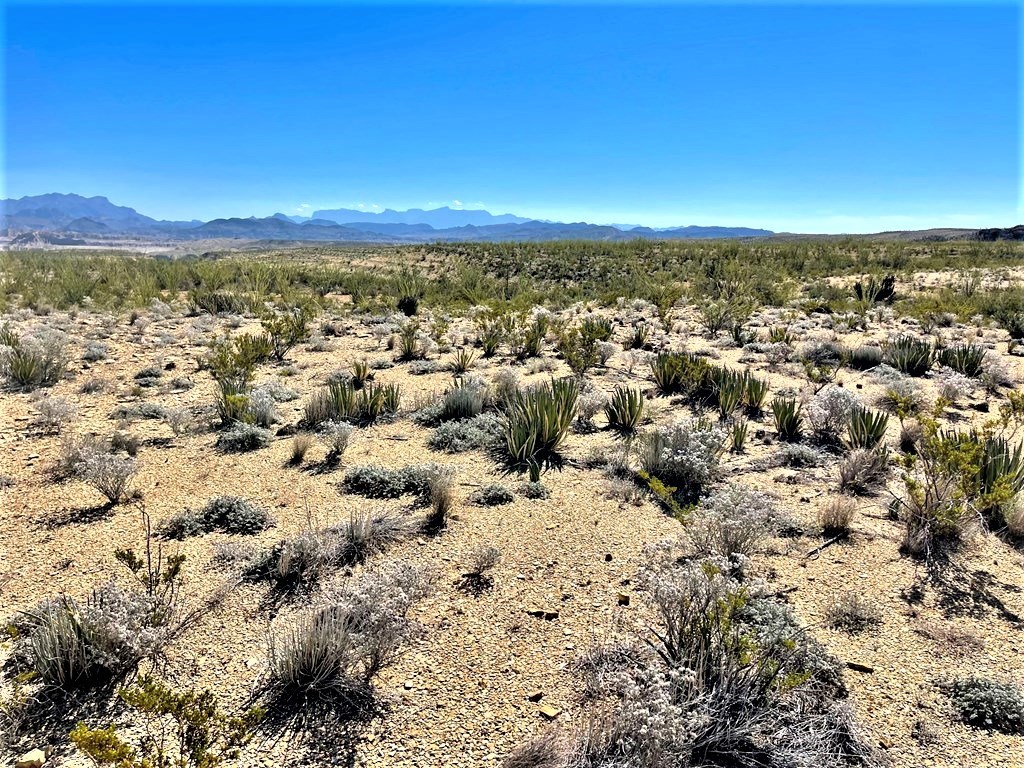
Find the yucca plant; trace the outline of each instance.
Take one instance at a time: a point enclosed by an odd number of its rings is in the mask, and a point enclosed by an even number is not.
[[[419,338],[419,324],[415,321],[409,321],[402,326],[399,333],[399,360],[404,361],[409,361],[422,358],[423,354]]]
[[[420,274],[405,268],[395,279],[395,294],[397,298],[397,308],[404,314],[409,317],[417,314],[419,303],[425,291],[425,280]]]
[[[989,520],[998,517],[1004,505],[1024,488],[1024,450],[1020,444],[1013,446],[1002,436],[990,436],[985,438],[975,435],[975,438],[981,441],[982,448],[977,476],[979,499],[979,511]]]
[[[642,419],[643,413],[643,396],[639,389],[617,387],[604,409],[611,429],[624,436],[634,435]]]
[[[769,385],[767,381],[755,377],[748,372],[745,374],[743,404],[751,415],[757,415],[763,412],[766,398],[769,389]]]
[[[769,328],[767,338],[769,343],[782,343],[791,344],[794,340],[792,335],[788,328],[784,326],[774,326]]]
[[[649,338],[649,326],[645,323],[639,323],[633,327],[632,331],[625,344],[625,349],[643,349],[647,346]]]
[[[496,457],[506,472],[529,472],[530,482],[538,482],[543,469],[560,468],[563,462],[559,449],[573,422],[579,393],[579,385],[577,379],[553,379],[549,385],[511,395],[502,423],[502,438],[495,446]]]
[[[936,355],[939,364],[952,369],[966,376],[976,378],[982,374],[985,354],[984,347],[968,343],[964,343],[945,348],[939,349]]]
[[[875,412],[860,406],[854,406],[850,413],[847,429],[848,436],[847,443],[850,448],[855,449],[861,448],[870,449],[878,445],[884,437],[888,424],[889,417],[886,413]]]
[[[496,354],[498,349],[504,338],[504,330],[500,321],[490,318],[485,318],[478,322],[479,331],[478,336],[478,341],[482,349],[482,353],[483,357],[488,358],[492,357]]]
[[[776,428],[780,440],[793,442],[798,441],[802,438],[803,428],[802,408],[794,398],[776,397],[771,404]]]
[[[476,360],[476,355],[472,350],[466,349],[460,349],[455,355],[450,365],[451,370],[453,374],[458,375],[464,374],[471,369]]]
[[[895,278],[892,274],[879,281],[872,275],[866,282],[858,281],[853,286],[854,296],[858,301],[869,307],[877,303],[889,302],[894,298],[895,290]]]
[[[669,395],[682,392],[684,383],[683,372],[683,356],[671,353],[659,353],[651,364],[653,377],[660,394]]]
[[[717,371],[715,377],[716,395],[720,417],[724,422],[739,407],[745,394],[746,386],[746,380],[745,375],[722,368]]]
[[[934,352],[930,342],[917,339],[909,335],[902,335],[893,340],[885,347],[885,362],[898,370],[911,376],[919,377],[924,375],[932,367]]]
[[[743,453],[748,431],[748,422],[744,419],[736,419],[731,423],[730,432],[731,450],[735,453]]]
[[[351,380],[353,387],[357,390],[362,389],[367,382],[373,378],[373,373],[367,360],[363,359],[353,363],[351,367],[351,372],[352,376]]]

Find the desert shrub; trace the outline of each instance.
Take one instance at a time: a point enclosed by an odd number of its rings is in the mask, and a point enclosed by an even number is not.
[[[118,406],[110,414],[109,418],[128,421],[133,420],[160,420],[164,419],[167,413],[167,408],[158,403],[146,402],[140,402],[135,404]]]
[[[280,314],[274,314],[263,319],[262,325],[270,341],[273,356],[277,361],[282,362],[290,349],[309,338],[310,332],[308,325],[316,314],[315,307],[308,304],[288,308]]]
[[[842,630],[852,634],[859,633],[881,624],[882,618],[880,610],[870,599],[856,592],[848,591],[838,596],[826,609],[825,614],[826,623],[833,628]]]
[[[312,428],[328,421],[343,421],[358,424],[370,424],[384,418],[394,416],[400,408],[401,393],[399,384],[380,385],[371,383],[357,390],[350,381],[332,381],[324,388],[315,393],[305,405],[304,423]]]
[[[449,367],[453,374],[458,375],[464,374],[470,370],[476,361],[476,355],[471,349],[461,349],[454,355]]]
[[[936,358],[939,364],[971,378],[977,378],[983,371],[986,351],[983,346],[969,344],[959,344],[939,349],[936,354]]]
[[[852,412],[857,405],[857,399],[842,387],[828,386],[822,390],[807,403],[803,411],[816,440],[825,443],[833,443],[838,442],[842,433],[847,429]]]
[[[431,479],[444,469],[433,463],[418,465],[411,465],[395,469],[390,469],[375,465],[358,466],[350,469],[346,474],[341,485],[343,491],[370,498],[398,498],[404,495],[412,495],[421,501],[429,500]]]
[[[503,485],[495,483],[491,483],[483,486],[473,493],[472,498],[473,503],[483,506],[497,506],[510,503],[515,500],[512,491]]]
[[[260,388],[255,388],[248,396],[246,412],[240,420],[250,423],[263,428],[268,428],[280,420],[275,408],[275,400],[271,393]]]
[[[502,419],[502,439],[496,442],[493,453],[506,472],[529,472],[531,481],[538,481],[542,469],[560,467],[563,461],[559,449],[572,424],[579,395],[579,383],[574,379],[553,379],[548,385],[512,394]]]
[[[795,442],[800,440],[803,435],[803,423],[802,406],[797,403],[795,399],[791,398],[776,397],[771,404],[775,424],[780,440]]]
[[[137,386],[147,388],[158,386],[163,375],[163,369],[158,365],[150,365],[134,374],[133,378]]]
[[[480,415],[487,404],[488,394],[486,386],[481,382],[471,379],[462,379],[446,391],[441,401],[438,416],[439,422],[453,421],[471,419]]]
[[[394,291],[397,298],[396,304],[399,311],[409,318],[418,313],[419,303],[425,293],[426,279],[419,273],[404,266],[402,271],[394,277]]]
[[[427,439],[427,444],[430,448],[450,453],[459,453],[471,450],[491,447],[502,435],[501,421],[495,416],[488,414],[482,414],[474,418],[458,421],[445,422],[436,427]]]
[[[187,509],[171,518],[162,528],[162,533],[168,537],[180,539],[217,530],[232,534],[254,535],[260,533],[274,522],[266,510],[252,504],[244,498],[233,496],[218,496],[212,498],[199,510]]]
[[[408,611],[430,590],[430,578],[425,572],[405,563],[397,563],[361,575],[346,587],[331,595],[323,606],[311,610],[292,623],[271,633],[269,651],[270,685],[277,697],[290,702],[322,703],[347,711],[360,711],[372,701],[374,677],[398,657],[404,645],[419,634],[419,627],[408,618]]]
[[[870,449],[855,449],[846,458],[839,467],[839,490],[856,494],[865,494],[870,493],[884,483],[888,470],[888,451],[883,448]]]
[[[311,586],[324,577],[329,569],[361,563],[407,537],[412,530],[406,517],[390,513],[357,513],[341,524],[324,528],[308,528],[298,535],[277,545],[271,555],[271,575],[281,587]]]
[[[885,347],[884,358],[886,363],[901,372],[911,376],[918,377],[923,376],[932,367],[934,356],[934,351],[929,341],[919,340],[909,335],[902,335],[888,342]]]
[[[875,368],[883,362],[883,355],[881,347],[869,346],[860,346],[854,348],[848,352],[845,359],[845,363],[851,368],[858,370],[869,370]]]
[[[951,700],[958,715],[965,723],[988,730],[995,730],[1009,734],[1024,734],[1024,692],[1016,685],[978,677],[969,677],[952,680],[942,686]]]
[[[148,519],[144,516],[147,532],[145,549],[141,557],[132,550],[116,550],[115,557],[132,575],[132,587],[126,587],[114,580],[94,588],[84,601],[66,596],[45,601],[36,609],[26,612],[26,630],[18,639],[37,676],[47,685],[63,688],[71,688],[119,677],[132,670],[141,659],[158,657],[172,638],[198,618],[199,612],[184,610],[180,596],[182,555],[163,556],[159,546],[155,547],[149,534]]]
[[[85,362],[94,362],[104,360],[109,356],[109,347],[105,344],[97,342],[92,342],[87,345],[82,357]]]
[[[593,420],[606,406],[608,399],[602,392],[595,390],[581,393],[577,400],[576,407],[576,418],[574,424],[575,431],[582,433],[590,433],[596,429]]]
[[[667,765],[826,765],[842,758],[854,764],[869,764],[870,749],[858,740],[848,715],[832,701],[842,690],[838,664],[794,622],[786,607],[755,593],[732,577],[720,558],[683,559],[671,545],[654,547],[637,581],[654,603],[657,619],[651,644],[656,656],[633,663],[627,658],[598,680],[596,694],[605,700],[569,748],[570,756],[558,765]]]
[[[652,363],[652,372],[659,394],[665,395],[682,394],[694,400],[705,400],[715,394],[715,369],[707,360],[692,353],[660,353]]]
[[[73,463],[72,474],[93,487],[104,495],[111,505],[117,504],[125,497],[129,484],[138,471],[138,462],[133,458],[114,455],[98,445],[88,445],[82,447],[76,458],[72,459]]]
[[[327,422],[321,426],[320,435],[328,450],[324,462],[329,465],[335,465],[340,462],[350,442],[354,429],[352,425],[345,422]]]
[[[113,726],[105,729],[91,728],[81,721],[71,732],[70,740],[97,765],[114,765],[118,768],[149,768],[153,766],[174,766],[178,768],[217,768],[226,761],[236,758],[241,747],[249,742],[252,730],[262,715],[261,709],[251,708],[239,716],[229,716],[218,709],[215,696],[209,689],[198,693],[193,689],[178,693],[148,675],[143,675],[135,686],[119,691],[119,698],[134,711],[140,714],[145,727],[137,748],[121,738]]]
[[[424,528],[429,532],[438,532],[445,528],[449,513],[454,504],[454,484],[451,472],[439,472],[433,474],[429,482],[429,499],[430,507],[424,522]]]
[[[778,459],[781,465],[798,468],[823,466],[828,463],[829,455],[822,449],[798,443],[783,443],[779,446]]]
[[[804,346],[800,351],[800,358],[803,362],[808,363],[816,367],[837,367],[845,356],[845,351],[841,345],[831,341],[817,341]]]
[[[291,445],[291,452],[289,464],[293,466],[297,466],[302,464],[309,450],[313,444],[313,436],[307,433],[299,433],[293,439]]]
[[[858,405],[856,405],[850,409],[846,428],[847,434],[847,445],[853,449],[862,448],[871,449],[879,445],[884,438],[888,424],[888,415],[871,411]]]
[[[919,445],[923,436],[923,428],[921,423],[914,419],[902,422],[900,433],[900,450],[908,454],[912,454],[917,453]]]
[[[763,412],[764,406],[769,388],[768,381],[756,378],[747,372],[744,376],[744,385],[743,404],[751,415],[758,415]]]
[[[524,482],[519,485],[517,489],[520,494],[526,498],[535,500],[540,499],[546,499],[550,498],[551,494],[550,490],[540,482]]]
[[[77,410],[74,405],[65,398],[59,397],[42,397],[33,402],[32,409],[36,414],[32,422],[35,427],[45,432],[52,433],[59,433],[74,420],[77,414]]]
[[[874,275],[865,281],[855,281],[853,288],[854,298],[866,307],[870,307],[878,303],[887,303],[892,301],[895,295],[895,275],[889,275],[879,280]]]
[[[137,436],[119,431],[112,434],[109,439],[109,451],[112,453],[123,452],[132,457],[136,457],[141,447],[141,441]]]
[[[24,390],[53,385],[63,377],[68,361],[66,336],[56,331],[44,331],[19,337],[7,328],[3,340],[0,344],[0,373],[12,387]]]
[[[218,449],[228,452],[246,452],[267,447],[271,441],[272,435],[270,431],[256,425],[243,422],[235,422],[230,428],[219,435],[216,444]]]
[[[842,535],[848,532],[856,511],[856,502],[852,497],[842,495],[828,497],[818,512],[818,521],[826,536]]]
[[[756,551],[777,526],[780,516],[776,500],[767,494],[740,483],[729,483],[701,500],[688,527],[688,534],[698,555],[703,557],[713,555],[725,558],[747,558]]]
[[[722,429],[702,420],[683,421],[665,427],[660,427],[645,435],[641,441],[639,452],[640,465],[646,474],[673,488],[681,498],[691,502],[698,498],[703,488],[716,478],[720,459],[724,451],[726,435]]]

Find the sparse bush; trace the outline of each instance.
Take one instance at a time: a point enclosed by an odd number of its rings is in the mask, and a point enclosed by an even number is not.
[[[712,555],[730,558],[737,556],[745,559],[757,551],[765,538],[771,534],[776,527],[780,517],[776,499],[741,483],[729,483],[701,501],[688,528],[688,533],[698,555],[702,557]]]
[[[162,528],[163,535],[173,538],[181,539],[217,530],[232,534],[254,535],[263,531],[273,522],[267,511],[252,504],[243,498],[234,496],[218,496],[212,498],[199,510],[187,509],[169,519]]]
[[[848,455],[839,468],[839,490],[856,494],[868,494],[884,483],[888,470],[888,452],[883,448],[873,449],[855,449]]]
[[[189,411],[184,408],[169,408],[165,410],[164,421],[175,436],[179,436],[188,432],[192,425],[192,417]]]
[[[10,385],[18,389],[29,390],[44,386],[51,386],[62,378],[68,362],[66,337],[59,332],[47,331],[18,337],[8,329],[0,346],[0,375],[7,379]]]
[[[321,438],[327,446],[328,450],[324,462],[329,465],[337,465],[341,460],[350,442],[354,429],[351,424],[343,422],[328,422],[321,426],[320,434]]]
[[[531,499],[546,499],[550,498],[551,494],[550,490],[540,482],[524,482],[518,486],[517,490],[523,497]]]
[[[419,627],[407,617],[411,607],[429,592],[430,578],[423,572],[403,562],[360,575],[350,586],[330,596],[326,604],[305,614],[292,624],[272,632],[269,652],[270,684],[278,696],[287,700],[328,704],[346,711],[359,711],[369,704],[373,695],[372,683],[377,674],[397,658],[403,646],[419,633]]]
[[[138,463],[134,458],[117,456],[99,448],[88,448],[81,453],[74,467],[74,475],[93,487],[105,496],[111,505],[116,505],[125,497],[129,484],[138,471]]]
[[[451,473],[446,471],[437,471],[429,480],[429,496],[430,508],[424,523],[425,529],[430,532],[438,532],[445,528],[450,510],[454,504],[454,485]]]
[[[851,634],[859,633],[881,624],[882,618],[880,610],[870,599],[856,592],[848,591],[843,593],[828,606],[825,613],[825,618],[828,626],[845,631]]]
[[[846,356],[845,361],[850,368],[863,371],[875,368],[883,362],[883,354],[881,348],[873,346],[859,346],[849,351]]]
[[[148,675],[144,675],[135,686],[118,692],[121,700],[141,715],[146,728],[136,748],[119,736],[113,726],[105,729],[94,729],[81,722],[71,731],[70,740],[97,765],[112,765],[118,768],[149,768],[156,766],[183,768],[215,768],[236,757],[241,747],[249,742],[252,730],[262,715],[262,710],[253,708],[238,716],[229,716],[218,710],[215,695],[207,690],[197,693],[193,688],[179,694]]]
[[[268,446],[272,438],[270,431],[252,424],[237,422],[219,436],[216,444],[219,449],[228,452],[246,452],[266,447]]]
[[[104,360],[109,356],[109,347],[105,344],[97,342],[88,344],[83,354],[83,360],[87,362],[94,362]]]
[[[842,433],[847,430],[853,411],[858,404],[856,398],[843,388],[836,386],[827,386],[807,403],[804,412],[816,440],[825,443],[837,443]]]
[[[640,446],[639,461],[644,472],[649,476],[657,479],[674,490],[681,498],[692,502],[698,498],[703,488],[716,478],[720,459],[724,451],[726,435],[722,429],[702,420],[680,421],[669,427],[660,427],[644,436]]]
[[[472,550],[469,556],[467,571],[467,575],[481,577],[494,568],[500,561],[501,557],[501,553],[500,549],[494,546],[486,545],[479,545]]]
[[[821,449],[797,443],[782,443],[779,447],[779,462],[784,466],[795,467],[799,468],[824,466],[828,462],[829,456]]]
[[[856,511],[856,502],[853,498],[843,495],[829,497],[821,507],[818,514],[818,520],[826,536],[845,535],[849,530]]]
[[[32,408],[36,415],[32,425],[44,432],[53,433],[59,433],[74,420],[77,414],[77,408],[65,398],[49,397],[42,397],[33,403]]]
[[[450,453],[459,453],[471,450],[491,448],[502,435],[501,423],[498,418],[489,414],[482,414],[474,418],[458,421],[445,422],[436,427],[427,439],[427,444],[430,448]]]
[[[312,305],[302,305],[286,309],[282,314],[275,314],[265,318],[261,323],[269,338],[273,356],[277,361],[282,362],[290,349],[309,338],[310,332],[308,325],[317,313]]]
[[[291,455],[288,463],[293,466],[297,466],[302,464],[308,451],[312,447],[313,441],[313,436],[307,433],[299,433],[293,439],[291,445]]]
[[[1016,685],[978,677],[969,677],[954,680],[941,686],[950,698],[959,717],[967,724],[988,730],[994,730],[1009,734],[1024,735],[1024,692]]]
[[[483,506],[497,506],[510,503],[515,500],[513,493],[506,486],[496,483],[492,483],[483,486],[473,493],[472,498],[473,503]]]

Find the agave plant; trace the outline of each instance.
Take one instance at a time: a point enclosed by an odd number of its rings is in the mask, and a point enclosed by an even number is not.
[[[354,362],[351,367],[352,384],[355,389],[362,389],[367,382],[373,378],[373,372],[370,368],[368,361],[364,359]]]
[[[860,406],[855,406],[850,413],[847,430],[848,434],[847,442],[850,448],[855,449],[861,448],[870,449],[878,445],[884,437],[888,424],[889,415],[879,412],[875,412]]]
[[[683,369],[683,355],[671,353],[659,353],[651,364],[653,377],[659,393],[663,395],[677,394],[683,391],[684,382]]]
[[[404,361],[408,361],[418,359],[424,357],[419,338],[419,324],[415,321],[409,321],[401,327],[399,335],[399,360]]]
[[[717,371],[715,378],[717,399],[720,416],[724,422],[739,406],[745,396],[746,386],[746,375],[723,368]]]
[[[982,448],[978,470],[978,481],[980,501],[980,510],[986,518],[990,518],[1000,511],[1003,505],[1024,488],[1024,450],[1021,445],[1011,446],[1005,437],[997,436],[990,436],[983,439],[975,435],[981,442]]]
[[[505,336],[504,330],[501,321],[491,318],[483,318],[478,323],[479,332],[478,335],[478,342],[482,349],[482,353],[483,357],[488,358],[493,357],[496,353]]]
[[[731,450],[735,453],[743,453],[748,431],[748,422],[744,419],[737,419],[731,423],[730,432]]]
[[[764,406],[769,387],[768,382],[764,380],[756,378],[748,372],[745,376],[744,383],[744,390],[743,403],[747,410],[754,415],[760,414],[764,410]]]
[[[617,387],[604,409],[609,423],[609,427],[621,435],[627,436],[634,434],[642,419],[643,413],[643,397],[640,389]]]
[[[395,279],[395,294],[397,298],[397,308],[404,314],[410,317],[417,314],[420,299],[424,296],[425,280],[419,273],[405,268]]]
[[[508,404],[502,423],[502,439],[495,446],[496,457],[506,472],[528,472],[531,482],[539,482],[541,469],[560,468],[563,462],[559,449],[573,422],[579,393],[579,382],[573,378],[552,380],[549,385],[514,394]]]
[[[468,349],[461,349],[455,355],[450,365],[451,372],[456,375],[460,375],[465,373],[471,369],[476,360],[476,354]]]
[[[803,423],[802,408],[794,398],[776,397],[771,404],[775,424],[780,440],[792,442],[799,441],[803,434]]]
[[[872,275],[866,282],[857,281],[853,288],[856,300],[868,306],[884,302],[889,302],[894,298],[895,290],[895,278],[892,274],[879,281]]]
[[[934,355],[934,351],[930,343],[915,338],[909,335],[902,335],[890,342],[885,348],[885,362],[902,372],[915,377],[923,376],[932,366]]]
[[[936,356],[939,364],[952,369],[968,377],[976,378],[982,374],[985,354],[985,349],[978,345],[966,343],[956,345],[938,350]]]
[[[643,349],[647,346],[649,338],[649,326],[645,323],[639,323],[633,327],[632,332],[626,341],[625,346],[626,349]]]

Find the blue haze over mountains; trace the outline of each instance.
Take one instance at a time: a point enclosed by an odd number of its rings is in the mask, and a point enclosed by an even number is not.
[[[621,225],[599,225],[582,222],[570,223],[533,220],[507,213],[495,215],[483,210],[442,208],[371,212],[354,209],[327,209],[314,211],[311,217],[288,216],[280,212],[268,217],[220,218],[207,221],[164,221],[145,216],[132,208],[111,203],[105,196],[85,197],[74,194],[49,194],[2,200],[3,229],[12,236],[40,233],[102,237],[149,237],[180,240],[234,238],[240,239],[339,242],[397,242],[541,240],[573,239],[622,240],[644,237],[653,239],[770,236],[770,230],[741,227],[691,226],[659,229]]]

